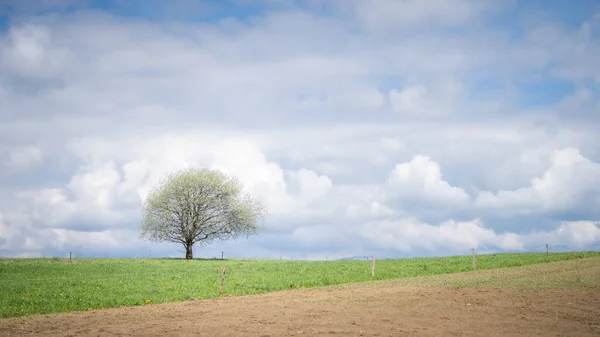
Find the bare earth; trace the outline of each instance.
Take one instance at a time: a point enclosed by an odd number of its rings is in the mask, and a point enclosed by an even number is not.
[[[76,313],[37,316],[25,318],[0,320],[0,335],[7,336],[329,336],[497,336],[600,336],[600,257],[532,266],[440,276],[374,282],[308,290],[298,290],[250,296],[154,305]]]

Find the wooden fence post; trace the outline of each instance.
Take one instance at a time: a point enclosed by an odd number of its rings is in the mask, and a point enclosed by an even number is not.
[[[375,275],[375,257],[373,254],[372,259],[372,277],[376,276]]]
[[[222,271],[222,279],[220,291],[220,295],[222,295],[224,286],[225,279],[226,273],[226,267],[225,265]]]
[[[476,255],[475,250],[476,249],[472,248],[472,266],[475,271],[476,268]]]
[[[546,245],[546,257],[548,258],[549,249],[549,245],[547,243]]]
[[[70,252],[69,258],[69,262],[72,262],[72,252]]]

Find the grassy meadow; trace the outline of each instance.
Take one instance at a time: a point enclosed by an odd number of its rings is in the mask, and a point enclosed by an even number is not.
[[[204,299],[218,297],[221,283],[221,270],[226,265],[227,273],[223,295],[235,296],[291,289],[317,287],[367,281],[371,280],[371,261],[292,261],[241,259],[219,260],[147,259],[75,259],[71,262],[67,259],[0,259],[0,317],[14,317],[34,314],[79,311],[127,306],[144,305],[194,299]],[[376,280],[413,277],[471,271],[471,256],[380,260],[376,264]],[[574,252],[570,253],[552,253],[547,257],[542,253],[477,255],[477,270],[518,266],[589,257],[600,257],[600,252]]]

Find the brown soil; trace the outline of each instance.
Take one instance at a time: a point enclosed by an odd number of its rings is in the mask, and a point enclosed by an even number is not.
[[[328,336],[497,336],[600,336],[600,290],[596,284],[600,279],[600,258],[536,266],[404,280],[383,281],[319,289],[290,291],[259,295],[125,308],[0,320],[0,335],[5,336]],[[532,279],[531,274],[543,281]],[[500,287],[503,282],[509,287]]]

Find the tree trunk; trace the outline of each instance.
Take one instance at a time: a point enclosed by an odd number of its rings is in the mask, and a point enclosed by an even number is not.
[[[188,244],[187,246],[186,244],[186,259],[190,260],[193,259],[193,253],[192,249],[193,245],[192,244]]]

